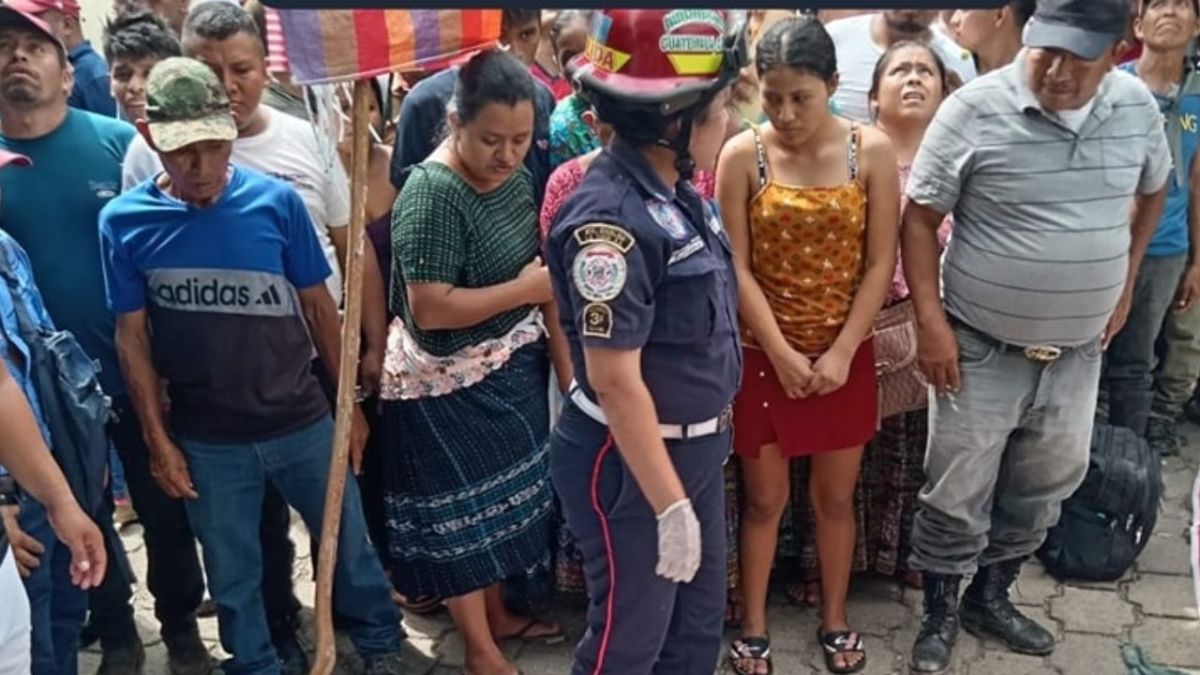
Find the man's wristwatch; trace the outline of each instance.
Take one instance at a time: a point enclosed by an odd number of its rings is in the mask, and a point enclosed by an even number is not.
[[[14,479],[8,475],[0,476],[0,506],[8,506],[19,505],[20,503],[17,485]]]

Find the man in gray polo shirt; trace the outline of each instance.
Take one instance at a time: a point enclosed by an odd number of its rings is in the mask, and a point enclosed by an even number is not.
[[[1075,490],[1086,473],[1103,347],[1122,326],[1128,313],[1132,283],[1162,209],[1170,161],[1157,104],[1140,80],[1113,69],[1118,43],[1130,19],[1130,0],[1041,0],[1023,35],[1026,47],[1012,64],[967,84],[943,103],[918,152],[907,189],[910,201],[903,218],[903,258],[918,317],[920,364],[937,394],[931,397],[927,475],[913,529],[911,567],[924,573],[925,617],[911,656],[915,672],[939,672],[948,667],[960,620],[969,632],[994,636],[1019,653],[1046,654],[1054,649],[1054,635],[1019,613],[1008,599],[1008,589],[1059,516],[1061,502]],[[951,210],[956,224],[940,280],[936,229]],[[959,606],[958,589],[962,575],[974,577]]]

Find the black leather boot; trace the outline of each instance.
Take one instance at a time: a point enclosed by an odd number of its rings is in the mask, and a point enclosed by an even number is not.
[[[958,607],[958,596],[961,577],[957,576],[923,573],[924,609],[921,629],[913,646],[910,665],[913,673],[941,673],[948,668],[959,630]]]
[[[1019,653],[1042,656],[1052,653],[1056,642],[1052,633],[1019,612],[1008,598],[1008,590],[1019,574],[1023,560],[1019,559],[980,568],[963,596],[961,614],[962,627],[977,637],[992,637],[1004,643],[1012,650]]]

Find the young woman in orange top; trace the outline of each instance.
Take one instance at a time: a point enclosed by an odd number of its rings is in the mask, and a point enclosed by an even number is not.
[[[745,351],[745,378],[734,410],[735,450],[741,459],[745,488],[741,535],[743,611],[742,637],[734,643],[730,661],[738,674],[763,675],[771,671],[765,604],[780,518],[790,493],[788,462],[795,457],[811,458],[810,485],[822,582],[820,641],[831,673],[859,672],[867,661],[862,639],[849,625],[846,602],[855,537],[853,499],[863,448],[877,428],[877,387],[871,335],[873,321],[890,289],[896,256],[899,195],[896,155],[888,138],[875,128],[859,126],[831,114],[827,104],[838,83],[834,43],[819,22],[796,17],[771,26],[757,46],[756,62],[767,125],[739,134],[724,149],[718,169],[718,199],[735,251]]]

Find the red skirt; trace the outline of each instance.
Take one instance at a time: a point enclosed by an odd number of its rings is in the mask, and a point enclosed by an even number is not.
[[[852,358],[847,383],[837,391],[824,395],[793,399],[786,394],[765,352],[748,346],[744,350],[744,373],[742,386],[734,403],[734,450],[740,456],[756,460],[763,446],[778,443],[782,457],[788,458],[805,456],[864,445],[875,435],[878,425],[877,398],[878,392],[872,339],[866,339]]]

